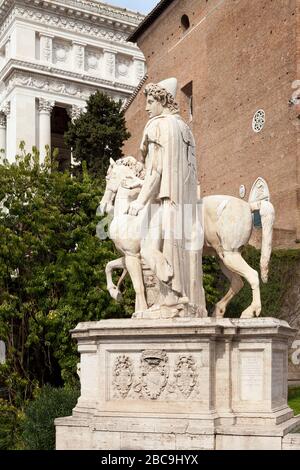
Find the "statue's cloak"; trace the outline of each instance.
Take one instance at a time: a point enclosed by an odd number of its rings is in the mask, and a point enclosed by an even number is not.
[[[141,150],[146,162],[146,175],[155,171],[161,175],[160,184],[156,199],[152,203],[158,202],[162,208],[163,239],[162,252],[172,267],[174,274],[171,285],[172,290],[182,296],[189,297],[189,303],[200,306],[205,304],[202,286],[202,260],[203,232],[201,224],[201,206],[197,200],[197,175],[194,139],[191,130],[178,114],[165,114],[152,118],[146,125],[141,146]]]

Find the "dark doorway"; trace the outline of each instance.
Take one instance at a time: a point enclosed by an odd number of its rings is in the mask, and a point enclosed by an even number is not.
[[[62,107],[55,106],[51,114],[51,146],[52,152],[56,147],[59,151],[58,158],[58,167],[59,171],[64,171],[71,168],[71,150],[67,146],[64,141],[64,134],[68,129],[68,124],[70,120],[66,109]]]

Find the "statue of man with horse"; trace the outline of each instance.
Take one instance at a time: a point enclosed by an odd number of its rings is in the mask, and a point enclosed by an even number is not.
[[[135,317],[158,317],[194,316],[203,317],[207,315],[202,280],[202,253],[214,253],[219,257],[221,268],[230,281],[230,289],[216,306],[214,316],[223,317],[228,303],[243,286],[242,276],[248,281],[252,289],[253,297],[251,305],[241,314],[243,318],[257,317],[261,311],[261,305],[258,273],[248,265],[241,255],[241,250],[249,241],[253,227],[253,211],[259,211],[262,222],[261,278],[266,283],[268,275],[268,267],[272,246],[272,233],[274,221],[274,207],[266,200],[249,203],[231,196],[207,196],[200,200],[196,163],[194,138],[190,129],[180,116],[175,98],[177,83],[176,79],[169,79],[159,83],[147,85],[144,92],[146,96],[146,109],[150,118],[144,130],[141,147],[141,162],[129,156],[122,158],[115,163],[112,159],[108,170],[106,190],[99,206],[99,213],[112,212],[113,218],[108,231],[122,257],[107,264],[107,286],[114,299],[121,298],[120,285],[127,271],[131,277],[136,294]],[[146,264],[156,278],[159,287],[156,301],[151,307],[147,304],[142,266]],[[112,270],[123,268],[123,273],[117,286],[112,282]]]

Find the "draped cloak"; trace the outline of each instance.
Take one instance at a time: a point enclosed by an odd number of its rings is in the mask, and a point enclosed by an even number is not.
[[[203,232],[201,222],[201,207],[197,202],[197,175],[194,139],[191,130],[177,113],[157,116],[149,120],[145,128],[141,146],[141,150],[145,159],[146,169],[145,179],[155,171],[160,175],[160,181],[157,193],[150,202],[153,204],[158,203],[162,211],[163,237],[161,251],[173,269],[174,274],[170,286],[179,296],[188,297],[190,304],[206,308],[202,283],[202,260]],[[148,223],[150,230],[152,221]]]

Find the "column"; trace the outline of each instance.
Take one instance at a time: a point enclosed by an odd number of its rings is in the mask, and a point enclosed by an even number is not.
[[[73,62],[74,70],[77,72],[83,72],[85,67],[85,48],[86,44],[81,42],[73,41],[72,46],[73,44]]]
[[[51,150],[51,113],[54,106],[55,102],[51,102],[43,98],[39,98],[39,139],[40,159],[40,163],[43,163],[47,154],[45,147],[48,146]]]
[[[85,110],[85,107],[77,105],[73,105],[67,109],[68,114],[71,119],[72,123],[74,123],[80,116]],[[78,163],[74,161],[73,154],[73,149],[71,149],[71,167],[77,166],[79,165]]]
[[[53,37],[55,36],[48,34],[40,33],[40,59],[41,61],[51,63],[52,61],[52,49]]]
[[[6,116],[4,112],[2,111],[0,111],[0,163],[1,161],[2,163],[6,156]]]
[[[104,50],[104,71],[106,80],[115,81],[115,77],[116,75],[115,71],[116,67],[116,53],[112,51],[108,50]]]
[[[12,144],[11,139],[11,125],[10,121],[11,103],[9,102],[5,102],[1,107],[1,143],[0,148],[4,148],[4,153],[1,154],[1,160],[3,161],[4,158],[9,160],[10,162],[14,161],[15,154],[13,157],[11,154],[9,147],[10,144]]]

